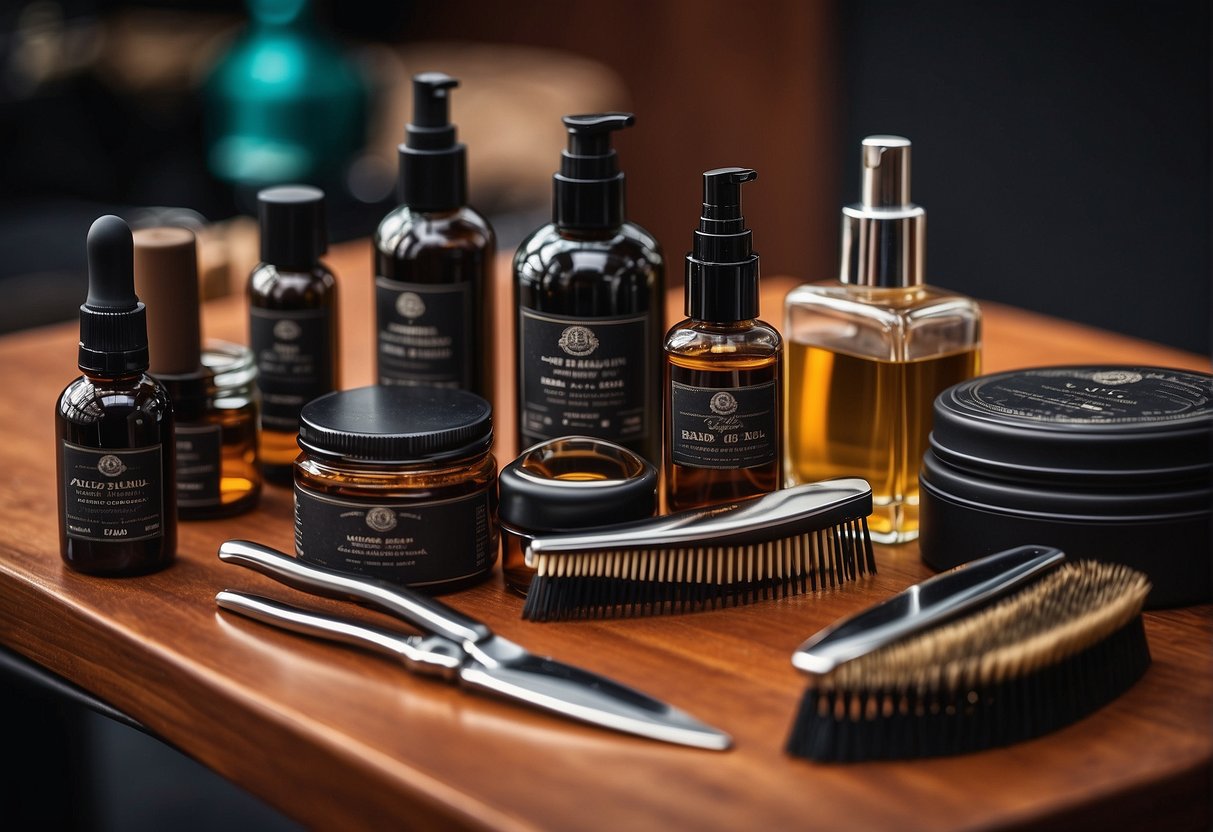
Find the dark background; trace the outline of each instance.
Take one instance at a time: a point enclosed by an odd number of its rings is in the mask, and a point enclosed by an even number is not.
[[[562,135],[556,116],[534,125],[540,93],[560,83],[567,100],[602,102],[637,113],[637,126],[616,141],[628,179],[630,214],[664,243],[676,284],[698,210],[701,171],[725,165],[755,166],[761,178],[748,192],[746,211],[766,273],[825,280],[837,272],[839,207],[857,198],[859,141],[872,133],[904,134],[914,142],[914,196],[928,210],[928,281],[986,300],[1003,302],[1209,354],[1211,316],[1210,7],[1202,0],[1079,1],[1073,0],[779,0],[750,4],[708,0],[501,3],[482,0],[425,4],[332,1],[313,4],[317,26],[352,55],[427,52],[478,61],[452,106],[474,163],[536,128],[553,141],[510,171],[482,169],[472,194],[497,227],[505,252],[545,217]],[[207,121],[198,76],[247,21],[241,2],[40,2],[5,2],[0,20],[0,332],[72,318],[85,292],[84,236],[93,219],[106,212],[137,220],[154,209],[218,226],[249,215],[252,189],[218,178],[207,164]],[[0,705],[18,715],[5,748],[25,774],[0,791],[18,824],[101,829],[275,828],[283,819],[154,740],[38,692],[3,683]],[[329,195],[330,233],[335,242],[366,237],[394,202],[380,156],[357,188],[350,166],[371,156],[356,148],[315,175]],[[510,71],[535,87],[471,103],[477,77],[486,85]],[[563,69],[567,59],[592,62],[614,84],[578,88]],[[391,90],[375,89],[370,114],[390,112]],[[540,48],[525,75],[509,48]],[[233,258],[229,290],[240,290],[243,276]],[[778,323],[782,310],[765,309],[762,316]],[[168,33],[187,39],[165,49]]]
[[[596,4],[459,2],[389,4],[324,0],[312,5],[318,27],[353,54],[370,46],[404,52],[423,44],[448,44],[452,52],[495,46],[540,47],[598,63],[621,83],[625,95],[611,99],[637,113],[637,126],[616,140],[629,180],[629,215],[655,233],[670,257],[674,283],[697,216],[700,172],[732,163],[756,167],[761,179],[747,194],[747,211],[765,271],[816,280],[832,277],[837,269],[838,208],[857,197],[859,142],[868,133],[899,133],[914,141],[914,196],[928,210],[928,281],[986,300],[1010,303],[1204,353],[1210,349],[1210,4],[1191,0],[968,2],[957,0],[771,0],[746,8],[719,0],[616,0],[609,13]],[[174,206],[214,223],[252,212],[251,191],[220,180],[206,166],[205,115],[197,82],[147,84],[137,71],[116,72],[108,53],[31,86],[15,59],[34,8],[57,8],[64,31],[87,24],[127,32],[126,40],[108,36],[109,49],[139,50],[133,22],[149,15],[178,14],[186,30],[238,31],[246,16],[243,2],[48,2],[6,4],[0,18],[9,60],[0,90],[0,284],[6,300],[0,330],[71,318],[83,292],[83,238],[92,219],[109,210],[127,217],[151,206]],[[478,112],[460,108],[475,81],[467,78],[452,107],[474,162],[514,129],[546,130],[553,142],[518,186],[523,202],[472,184],[474,198],[497,225],[506,251],[548,212],[548,175],[556,169],[562,128],[536,125],[524,98],[477,102]],[[367,237],[395,199],[355,197],[336,171],[327,187],[333,240]],[[762,315],[778,323],[780,310],[766,309]]]

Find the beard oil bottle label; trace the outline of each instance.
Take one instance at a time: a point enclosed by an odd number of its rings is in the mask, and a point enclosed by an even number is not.
[[[300,408],[309,401],[334,389],[334,369],[332,365],[332,331],[329,311],[324,309],[306,310],[283,310],[252,307],[250,311],[250,340],[258,370],[257,384],[262,394],[261,422],[263,427],[272,430],[290,432],[297,430]]]
[[[773,381],[759,385],[736,388],[701,388],[673,382],[671,386],[671,434],[669,438],[673,462],[679,465],[701,468],[726,469],[749,468],[771,464],[777,457],[777,413],[779,406],[777,384]]]
[[[520,427],[522,435],[532,442],[574,434],[585,435],[617,441],[643,439],[650,434],[650,321],[648,315],[603,319],[580,319],[551,316],[524,308],[520,310]]]
[[[66,532],[68,537],[93,541],[136,541],[158,537],[163,534],[162,446],[158,445],[135,449],[111,450],[82,447],[65,441],[62,445]]]
[[[467,389],[471,387],[472,334],[475,328],[469,318],[471,311],[471,282],[439,285],[406,283],[380,276],[376,280],[377,353],[379,384],[422,385]]]
[[[174,429],[176,453],[176,477],[179,506],[194,507],[216,506],[220,503],[220,490],[222,447],[222,433],[219,425],[178,425]]]
[[[496,555],[490,530],[491,508],[488,490],[464,497],[420,504],[393,502],[374,504],[337,499],[295,486],[295,548],[300,559],[339,570],[354,572],[400,584],[421,585],[440,583],[481,574],[492,567]]]

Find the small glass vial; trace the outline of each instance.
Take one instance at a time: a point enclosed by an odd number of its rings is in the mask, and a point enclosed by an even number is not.
[[[978,305],[967,297],[924,285],[925,210],[910,201],[910,141],[897,136],[870,136],[862,142],[863,175],[861,203],[844,207],[840,280],[798,286],[786,297],[784,336],[789,340],[785,480],[790,485],[843,476],[862,476],[872,485],[875,511],[868,521],[873,539],[885,543],[907,542],[918,537],[919,472],[931,428],[933,400],[946,388],[980,372],[981,317]]]
[[[658,508],[657,468],[636,453],[609,441],[586,436],[570,436],[542,442],[531,447],[502,469],[499,488],[504,580],[508,588],[523,595],[527,594],[536,570],[525,564],[525,552],[530,541],[540,534],[572,531],[650,517]]]
[[[371,386],[328,394],[310,402],[301,412],[298,442],[301,451],[294,464],[296,553],[301,560],[434,593],[451,592],[487,579],[496,562],[498,549],[496,461],[490,450],[492,439],[491,405],[471,392],[441,388]]]
[[[213,374],[212,415],[220,426],[222,438],[220,492],[221,507],[219,516],[241,513],[258,505],[262,487],[262,480],[259,453],[259,401],[255,382],[256,366],[251,349],[243,345],[209,338],[204,343],[201,358],[203,365]]]

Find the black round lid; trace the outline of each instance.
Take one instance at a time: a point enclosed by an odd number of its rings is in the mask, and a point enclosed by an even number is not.
[[[426,387],[389,387],[376,385],[325,394],[306,404],[301,410],[298,444],[305,451],[364,463],[401,464],[452,459],[470,456],[487,451],[492,443],[492,407],[485,399],[468,391]]]
[[[89,230],[86,241],[88,268],[88,293],[84,304],[80,305],[80,334],[77,366],[83,371],[114,375],[146,371],[149,366],[148,341],[145,306],[136,295],[134,287],[134,258],[133,235],[125,221],[114,215],[104,215],[95,220]]]
[[[944,390],[935,400],[931,447],[937,456],[953,465],[1013,477],[1065,477],[1096,478],[1125,476],[1169,479],[1209,475],[1213,448],[1213,377],[1205,373],[1159,367],[1115,365],[1031,368],[976,377]]]
[[[545,441],[530,447],[500,471],[498,516],[502,523],[529,532],[570,531],[649,517],[657,508],[657,470],[651,463],[626,448],[603,439],[583,436],[568,436]]]
[[[282,185],[261,190],[257,195],[261,245],[261,261],[280,267],[311,268],[327,250],[327,231],[324,192],[318,188],[306,185]]]

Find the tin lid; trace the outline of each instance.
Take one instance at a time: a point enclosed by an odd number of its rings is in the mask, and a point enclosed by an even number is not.
[[[488,451],[492,441],[492,408],[486,400],[471,392],[451,389],[407,386],[393,387],[375,385],[324,394],[302,407],[297,443],[306,452],[363,463],[380,464],[407,464],[425,461],[441,461],[473,456]]]
[[[581,436],[568,436],[541,442],[527,449],[501,471],[499,477],[499,519],[504,524],[526,532],[569,531],[652,516],[657,507],[657,470],[651,463],[626,448],[603,439]]]
[[[968,470],[1028,480],[1069,478],[1087,480],[1131,476],[1139,480],[1171,481],[1208,476],[1211,466],[1211,437],[1213,433],[1213,375],[1158,366],[1049,366],[981,376],[947,388],[935,399],[931,448],[943,461]]]

